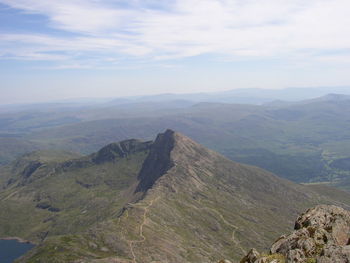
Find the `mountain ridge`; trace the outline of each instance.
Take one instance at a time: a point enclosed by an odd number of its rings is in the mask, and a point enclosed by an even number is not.
[[[103,148],[102,152],[82,157],[56,162],[51,160],[47,161],[34,155],[25,156],[12,164],[15,166],[5,167],[1,169],[0,212],[0,236],[18,236],[35,243],[39,243],[47,237],[52,235],[73,233],[85,230],[89,226],[107,218],[119,211],[128,200],[134,189],[129,188],[137,183],[137,175],[144,159],[148,153],[149,142],[143,142],[132,140],[109,145]],[[120,145],[134,145],[127,152],[116,152]],[[106,157],[107,152],[107,160],[100,157]]]
[[[254,246],[264,250],[282,232],[286,231],[292,219],[302,210],[319,203],[341,204],[346,207],[350,205],[347,198],[338,201],[336,196],[327,197],[306,186],[298,185],[276,176],[259,168],[236,163],[229,160],[221,155],[202,146],[181,134],[168,130],[158,136],[143,163],[137,178],[139,187],[133,186],[134,191],[128,203],[121,208],[120,212],[94,225],[84,232],[75,235],[55,236],[48,238],[39,246],[19,262],[78,262],[200,262],[214,262],[221,258],[239,258],[247,253],[247,248]],[[158,162],[165,162],[161,166]]]

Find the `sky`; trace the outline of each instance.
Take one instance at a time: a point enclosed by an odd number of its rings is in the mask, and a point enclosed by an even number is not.
[[[240,88],[263,88],[276,89],[290,87],[350,86],[350,0],[147,0],[0,0],[0,104],[46,101],[80,97],[114,97],[166,93],[182,93],[226,90]]]

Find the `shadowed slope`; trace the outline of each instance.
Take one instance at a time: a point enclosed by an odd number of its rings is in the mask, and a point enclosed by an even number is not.
[[[156,139],[151,148],[151,150],[143,165],[138,178],[140,182],[136,189],[136,192],[146,192],[156,181],[174,165],[172,159],[170,158],[170,154],[174,146],[174,131],[168,130],[163,134],[159,134]]]

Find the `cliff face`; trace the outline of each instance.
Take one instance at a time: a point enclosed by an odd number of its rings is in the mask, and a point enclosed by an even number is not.
[[[175,140],[174,136],[175,132],[171,130],[167,130],[166,132],[158,135],[154,143],[152,144],[150,152],[143,164],[140,172],[138,177],[139,183],[135,191],[136,192],[145,192],[152,187],[157,180],[163,175],[174,165],[173,161],[170,156],[170,154],[174,147]]]
[[[320,205],[308,210],[296,219],[294,231],[289,235],[283,235],[271,246],[269,255],[260,255],[254,248],[239,262],[242,263],[306,263],[350,263],[350,212],[339,207],[333,206]]]

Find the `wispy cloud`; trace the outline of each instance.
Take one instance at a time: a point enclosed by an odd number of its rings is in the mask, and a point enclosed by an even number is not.
[[[54,28],[75,32],[90,33],[102,32],[108,29],[112,29],[121,22],[125,14],[125,10],[121,10],[110,8],[102,2],[87,0],[66,0],[54,1],[32,0],[0,0],[1,3],[20,10],[28,14],[36,14],[48,16],[50,22],[50,26]]]
[[[45,34],[29,31],[25,34],[0,33],[0,57],[7,58],[42,60],[71,60],[71,65],[78,65],[73,61],[91,57],[118,59],[128,57],[152,60],[169,60],[205,54],[218,54],[233,58],[296,57],[310,53],[310,59],[315,57],[315,51],[343,49],[350,47],[350,17],[348,13],[350,2],[346,0],[311,0],[307,1],[295,0],[186,0],[163,1],[147,0],[118,1],[106,0],[62,0],[58,1],[38,0],[0,0],[1,3],[26,13],[45,16],[48,20],[48,27],[72,33],[68,36],[58,36],[54,32]],[[322,57],[322,52],[318,52],[316,57]]]

